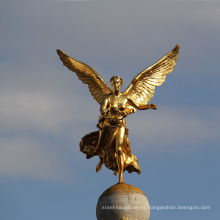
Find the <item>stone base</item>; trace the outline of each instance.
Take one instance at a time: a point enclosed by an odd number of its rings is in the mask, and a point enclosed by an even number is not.
[[[117,184],[113,186],[112,186],[105,191],[100,197],[97,204],[96,211],[97,219],[100,220],[148,220],[150,216],[150,208],[148,200],[145,194],[138,188],[134,186],[126,184]]]

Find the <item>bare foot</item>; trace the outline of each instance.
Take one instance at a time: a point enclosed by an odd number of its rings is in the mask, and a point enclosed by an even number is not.
[[[96,167],[96,171],[97,173],[101,170],[103,163],[100,161]]]
[[[125,183],[123,177],[120,177],[119,180],[119,184],[124,184]]]
[[[124,184],[125,183],[123,179],[122,181],[119,181],[119,184]]]

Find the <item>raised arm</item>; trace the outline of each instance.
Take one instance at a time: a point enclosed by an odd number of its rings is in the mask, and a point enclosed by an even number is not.
[[[157,110],[157,108],[156,104],[151,103],[151,104],[144,105],[144,104],[139,105],[139,104],[130,98],[128,98],[128,103],[135,108],[139,110],[145,110],[150,109]]]

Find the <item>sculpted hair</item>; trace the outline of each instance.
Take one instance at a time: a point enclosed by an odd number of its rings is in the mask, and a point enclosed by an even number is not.
[[[123,79],[121,77],[117,76],[112,76],[110,80],[110,84],[112,80],[115,79],[115,78],[120,80],[121,84],[121,87],[123,83]]]

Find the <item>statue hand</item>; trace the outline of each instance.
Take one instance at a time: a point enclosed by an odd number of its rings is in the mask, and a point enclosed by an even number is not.
[[[156,104],[151,103],[150,106],[151,109],[156,110],[157,110],[157,108]]]

